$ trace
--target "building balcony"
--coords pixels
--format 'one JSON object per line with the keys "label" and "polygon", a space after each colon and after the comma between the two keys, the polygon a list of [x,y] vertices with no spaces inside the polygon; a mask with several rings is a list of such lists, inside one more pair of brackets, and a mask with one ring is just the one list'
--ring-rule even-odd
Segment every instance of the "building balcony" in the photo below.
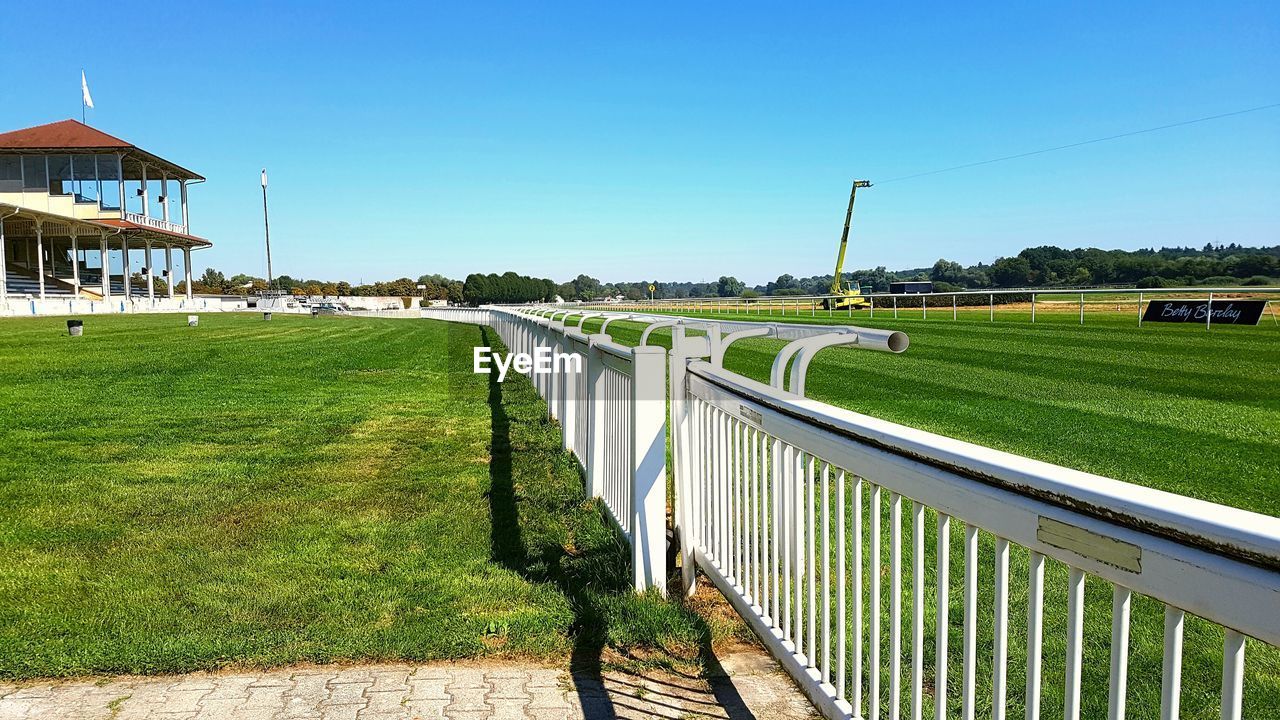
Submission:
{"label": "building balcony", "polygon": [[139,225],[173,233],[185,235],[189,234],[187,226],[157,218],[151,217],[127,211],[123,213],[123,220]]}

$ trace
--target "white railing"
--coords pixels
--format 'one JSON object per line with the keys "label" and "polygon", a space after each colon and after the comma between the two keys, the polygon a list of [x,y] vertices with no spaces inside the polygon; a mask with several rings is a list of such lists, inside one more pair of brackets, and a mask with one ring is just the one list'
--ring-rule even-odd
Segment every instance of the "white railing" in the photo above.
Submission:
{"label": "white railing", "polygon": [[[546,317],[527,311],[494,308],[472,312],[485,314],[511,352],[536,356],[540,349],[578,358],[578,373],[571,362],[551,363],[557,372],[532,374],[533,382],[540,395],[547,400],[549,415],[560,422],[564,447],[573,453],[585,469],[587,493],[599,499],[632,547],[633,585],[638,590],[653,588],[665,593],[666,574],[666,351],[656,347],[626,347],[612,342],[607,334],[584,335],[578,328],[566,327],[564,318]],[[444,319],[457,319],[457,313]]]}
{"label": "white railing", "polygon": [[[1029,720],[1045,715],[1077,720],[1083,715],[1180,717],[1182,712],[1240,720],[1245,706],[1265,708],[1277,698],[1274,682],[1258,682],[1262,702],[1245,703],[1246,638],[1254,638],[1251,667],[1264,678],[1280,664],[1280,520],[1064,468],[864,416],[803,397],[807,366],[821,349],[837,344],[900,353],[908,343],[901,333],[852,327],[679,320],[668,316],[558,309],[490,308],[486,317],[513,351],[553,348],[584,358],[584,374],[534,375],[534,383],[562,425],[564,443],[586,466],[587,484],[632,542],[638,587],[661,586],[665,575],[662,515],[664,431],[671,427],[676,529],[685,591],[693,592],[696,566],[719,589],[828,718],[842,718],[1006,717],[1019,706]],[[766,336],[793,340],[777,355],[769,385],[724,370],[724,352],[738,339]],[[582,333],[583,316],[604,314],[606,323],[631,319],[649,325],[636,349],[617,345],[607,335]],[[663,350],[644,345],[660,325],[671,327],[669,426],[663,424]],[[1106,596],[1084,591],[1102,584]]]}
{"label": "white railing", "polygon": [[[1039,718],[1045,676],[1062,677],[1063,718],[1079,720],[1084,700],[1106,698],[1108,718],[1125,718],[1129,683],[1160,686],[1160,718],[1178,718],[1182,685],[1183,637],[1188,613],[1221,626],[1221,718],[1242,717],[1245,636],[1280,646],[1280,520],[1062,468],[856,414],[785,391],[776,363],[774,385],[763,385],[702,359],[713,356],[706,343],[676,334],[672,356],[673,432],[679,535],[686,564],[697,562],[829,718],[948,717],[948,665],[957,650],[951,639],[951,527],[962,525],[959,716],[1005,718],[1012,695],[1025,706],[1027,718]],[[1085,581],[1103,582],[1112,596],[1109,683],[1085,686]],[[1131,613],[1135,593],[1163,602],[1165,644],[1158,677],[1139,677],[1129,664]],[[1066,568],[1065,657],[1044,657],[1046,564]],[[1025,683],[1010,687],[1010,634],[1025,621]],[[980,573],[992,598],[991,624],[978,615]],[[1028,598],[1025,618],[1010,617],[1010,596]],[[1028,562],[1026,575],[1010,573],[1011,548]],[[990,685],[980,689],[977,671],[990,658]],[[792,370],[792,387],[803,391],[803,371]],[[926,670],[925,642],[933,648],[933,666]],[[980,564],[979,545],[991,549],[988,563]],[[1154,715],[1154,706],[1129,709]],[[1203,660],[1203,645],[1191,656]]]}
{"label": "white railing", "polygon": [[490,311],[485,308],[441,307],[422,307],[420,310],[422,318],[471,324],[490,325]]}
{"label": "white railing", "polygon": [[161,219],[127,211],[123,213],[124,220],[140,225],[169,232],[186,235],[188,231],[187,227],[181,224],[171,222]]}

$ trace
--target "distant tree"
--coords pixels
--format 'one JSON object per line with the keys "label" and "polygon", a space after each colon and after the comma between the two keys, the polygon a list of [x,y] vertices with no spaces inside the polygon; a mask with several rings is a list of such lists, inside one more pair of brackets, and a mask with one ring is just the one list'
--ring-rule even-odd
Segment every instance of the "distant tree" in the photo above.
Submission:
{"label": "distant tree", "polygon": [[222,273],[211,267],[205,270],[198,282],[204,288],[203,292],[212,293],[223,293],[227,284],[225,277]]}
{"label": "distant tree", "polygon": [[731,276],[721,276],[718,281],[717,286],[717,295],[721,297],[735,297],[741,294],[745,287],[743,283],[736,278]]}
{"label": "distant tree", "polygon": [[1024,287],[1030,284],[1032,270],[1029,262],[1025,257],[1018,256],[1016,257],[999,259],[992,267],[991,277],[996,284],[1001,287]]}
{"label": "distant tree", "polygon": [[964,268],[957,262],[944,259],[939,259],[934,265],[930,272],[930,279],[936,282],[945,282],[955,284],[959,284],[963,282],[964,272]]}

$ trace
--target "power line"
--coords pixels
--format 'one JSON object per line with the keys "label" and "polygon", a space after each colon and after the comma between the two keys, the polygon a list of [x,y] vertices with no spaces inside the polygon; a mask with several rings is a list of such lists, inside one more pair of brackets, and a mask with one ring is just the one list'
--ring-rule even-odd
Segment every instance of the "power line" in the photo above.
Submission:
{"label": "power line", "polygon": [[1149,128],[1047,148],[959,165],[908,175],[896,177],[876,182],[877,185],[922,177],[1032,156],[1148,133],[1256,112],[1280,107],[1280,102],[1266,105]]}

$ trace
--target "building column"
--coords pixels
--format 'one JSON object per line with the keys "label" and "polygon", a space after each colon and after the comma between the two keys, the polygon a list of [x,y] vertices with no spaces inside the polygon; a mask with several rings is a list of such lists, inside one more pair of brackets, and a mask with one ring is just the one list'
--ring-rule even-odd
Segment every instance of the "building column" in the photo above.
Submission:
{"label": "building column", "polygon": [[162,192],[160,197],[162,208],[162,218],[165,222],[169,222],[170,218],[168,200],[168,194],[167,175],[162,173],[161,179],[162,183]]}
{"label": "building column", "polygon": [[40,299],[45,299],[45,289],[44,260],[43,256],[44,250],[42,234],[42,222],[38,221],[35,223],[36,233],[36,243],[38,272],[39,292]]}
{"label": "building column", "polygon": [[127,198],[123,168],[123,155],[119,153],[116,154],[117,164],[118,190],[119,196],[119,203],[122,219],[127,211]]}
{"label": "building column", "polygon": [[154,287],[152,265],[152,244],[151,240],[145,240],[145,253],[144,255],[146,267],[146,278],[147,292],[149,301],[154,302]]}
{"label": "building column", "polygon": [[180,183],[181,212],[182,220],[182,225],[189,235],[188,203],[187,182],[184,178]]}
{"label": "building column", "polygon": [[175,289],[175,280],[173,276],[172,253],[172,247],[170,243],[165,243],[165,253],[166,271],[165,275],[167,286],[167,295],[170,300],[174,299]]}
{"label": "building column", "polygon": [[186,285],[186,299],[189,301],[193,299],[191,256],[191,250],[188,246],[183,248],[184,256],[184,270]]}
{"label": "building column", "polygon": [[105,301],[110,301],[111,297],[111,291],[109,279],[109,254],[106,233],[100,236],[100,259],[102,284],[101,293]]}
{"label": "building column", "polygon": [[124,293],[125,299],[131,301],[132,297],[131,290],[131,275],[129,262],[127,237],[121,236],[122,250],[122,273]]}
{"label": "building column", "polygon": [[142,213],[143,217],[150,217],[149,212],[149,199],[146,167],[145,163],[141,163],[141,189],[142,193],[141,197],[143,202]]}
{"label": "building column", "polygon": [[7,250],[4,232],[4,218],[0,216],[0,303],[7,303]]}
{"label": "building column", "polygon": [[81,286],[80,277],[80,268],[78,242],[78,236],[76,230],[72,227],[71,234],[71,254],[73,269],[73,282],[75,294],[78,299]]}

